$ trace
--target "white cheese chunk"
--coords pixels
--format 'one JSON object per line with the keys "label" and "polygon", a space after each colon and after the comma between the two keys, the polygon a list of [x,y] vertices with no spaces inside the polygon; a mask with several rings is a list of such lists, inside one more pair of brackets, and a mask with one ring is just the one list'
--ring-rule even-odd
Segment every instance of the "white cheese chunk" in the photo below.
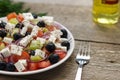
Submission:
{"label": "white cheese chunk", "polygon": [[10,44],[10,50],[12,54],[16,54],[18,52],[18,48],[17,45],[12,44],[11,46]]}
{"label": "white cheese chunk", "polygon": [[27,20],[23,20],[22,22],[26,28],[27,27],[29,27],[27,26],[31,23]]}
{"label": "white cheese chunk", "polygon": [[68,39],[66,38],[60,38],[60,40],[59,38],[60,42],[68,41]]}
{"label": "white cheese chunk", "polygon": [[4,37],[3,42],[8,43],[10,43],[14,40],[12,38]]}
{"label": "white cheese chunk", "polygon": [[26,27],[30,28],[34,28],[34,25],[30,24]]}
{"label": "white cheese chunk", "polygon": [[40,41],[41,44],[45,44],[46,40],[46,39],[38,37],[37,38],[36,40]]}
{"label": "white cheese chunk", "polygon": [[22,14],[25,20],[30,20],[34,19],[32,14],[30,13],[24,13]]}
{"label": "white cheese chunk", "polygon": [[22,39],[19,43],[20,45],[26,47],[31,40],[33,39],[31,35],[28,35]]}
{"label": "white cheese chunk", "polygon": [[37,55],[43,58],[45,58],[45,52],[39,49],[36,49],[35,52],[35,57]]}
{"label": "white cheese chunk", "polygon": [[27,66],[27,62],[26,59],[20,59],[19,62],[23,64],[25,66]]}
{"label": "white cheese chunk", "polygon": [[27,31],[28,27],[23,27],[20,33],[20,34],[25,35]]}
{"label": "white cheese chunk", "polygon": [[42,16],[42,20],[48,25],[49,25],[53,24],[54,20],[55,19],[51,16]]}
{"label": "white cheese chunk", "polygon": [[55,37],[60,39],[60,37],[63,33],[59,30],[55,30],[51,32],[51,35],[55,36]]}
{"label": "white cheese chunk", "polygon": [[60,48],[65,51],[67,51],[67,47],[63,46],[60,47]]}
{"label": "white cheese chunk", "polygon": [[5,48],[0,51],[0,52],[3,56],[4,57],[9,57],[11,55],[10,51],[8,47]]}
{"label": "white cheese chunk", "polygon": [[60,43],[55,43],[56,48],[63,49],[61,50],[67,51],[67,47],[63,46],[62,47]]}
{"label": "white cheese chunk", "polygon": [[18,47],[18,51],[16,55],[20,55],[21,56],[22,55],[23,47],[19,46]]}
{"label": "white cheese chunk", "polygon": [[48,40],[49,41],[55,43],[55,42],[57,38],[55,36],[51,35],[50,36]]}
{"label": "white cheese chunk", "polygon": [[10,49],[11,53],[17,55],[21,56],[23,49],[23,47],[12,44],[10,47]]}
{"label": "white cheese chunk", "polygon": [[36,36],[38,32],[39,28],[38,26],[34,26],[31,33],[32,36]]}
{"label": "white cheese chunk", "polygon": [[24,71],[26,69],[24,65],[22,64],[24,63],[22,63],[19,61],[14,64],[17,70],[20,72]]}
{"label": "white cheese chunk", "polygon": [[15,27],[15,25],[10,23],[6,23],[8,24],[5,26],[5,29],[11,32],[12,32],[12,31]]}

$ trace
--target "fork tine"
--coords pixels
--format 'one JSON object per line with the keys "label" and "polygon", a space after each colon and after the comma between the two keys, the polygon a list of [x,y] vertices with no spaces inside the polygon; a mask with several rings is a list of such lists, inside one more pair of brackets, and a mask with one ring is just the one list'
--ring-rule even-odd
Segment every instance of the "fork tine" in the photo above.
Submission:
{"label": "fork tine", "polygon": [[82,52],[82,43],[80,43],[78,52],[79,56]]}
{"label": "fork tine", "polygon": [[89,63],[90,57],[90,42],[81,42],[80,44],[78,53],[76,57],[76,61],[79,65],[79,67],[77,71],[77,73],[75,79],[76,80],[81,80],[82,68],[85,64]]}
{"label": "fork tine", "polygon": [[90,42],[82,42],[80,46],[81,46],[81,51],[79,51],[80,53],[80,55],[87,56],[91,55],[90,54]]}
{"label": "fork tine", "polygon": [[86,50],[87,52],[86,47],[86,42],[82,42],[81,45],[81,50],[80,55],[84,56],[85,54],[86,56]]}

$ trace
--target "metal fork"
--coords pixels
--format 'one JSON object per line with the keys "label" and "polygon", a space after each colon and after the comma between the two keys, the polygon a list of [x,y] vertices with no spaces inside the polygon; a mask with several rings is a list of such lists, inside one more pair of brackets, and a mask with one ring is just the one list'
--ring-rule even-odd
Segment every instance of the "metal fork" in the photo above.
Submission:
{"label": "metal fork", "polygon": [[82,71],[82,67],[89,62],[90,58],[90,42],[81,42],[78,53],[76,57],[76,62],[77,62],[79,66],[77,72],[75,79],[76,80],[81,80]]}

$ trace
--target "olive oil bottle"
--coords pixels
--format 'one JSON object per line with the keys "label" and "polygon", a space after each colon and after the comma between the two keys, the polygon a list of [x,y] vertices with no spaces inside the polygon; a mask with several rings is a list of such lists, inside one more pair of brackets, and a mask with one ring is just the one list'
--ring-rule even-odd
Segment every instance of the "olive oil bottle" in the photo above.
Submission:
{"label": "olive oil bottle", "polygon": [[119,0],[93,0],[93,8],[92,12],[93,16],[93,20],[98,23],[105,24],[113,24],[117,23],[120,15],[120,4]]}

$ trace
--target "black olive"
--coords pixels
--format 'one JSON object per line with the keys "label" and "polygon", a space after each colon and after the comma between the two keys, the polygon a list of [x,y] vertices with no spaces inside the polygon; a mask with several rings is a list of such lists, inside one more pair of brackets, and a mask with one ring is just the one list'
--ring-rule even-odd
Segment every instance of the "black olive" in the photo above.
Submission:
{"label": "black olive", "polygon": [[61,29],[61,31],[63,34],[62,33],[61,38],[67,38],[68,33],[67,32],[65,29]]}
{"label": "black olive", "polygon": [[7,63],[6,68],[7,71],[15,71],[16,69],[14,64],[12,63]]}
{"label": "black olive", "polygon": [[0,30],[0,37],[4,38],[7,34],[8,33],[4,30]]}
{"label": "black olive", "polygon": [[63,46],[66,46],[67,48],[68,51],[70,47],[70,43],[68,41],[64,41],[60,44]]}
{"label": "black olive", "polygon": [[49,58],[47,59],[49,59],[51,64],[54,64],[58,62],[60,58],[58,54],[53,54],[55,53],[51,54],[50,54]]}
{"label": "black olive", "polygon": [[53,42],[49,42],[45,47],[48,52],[53,52],[56,48],[56,47]]}
{"label": "black olive", "polygon": [[45,27],[46,25],[44,21],[39,21],[37,24],[37,26],[41,27]]}
{"label": "black olive", "polygon": [[5,22],[1,21],[0,26],[0,28],[5,28],[6,24]]}
{"label": "black olive", "polygon": [[13,36],[14,40],[19,40],[17,39],[24,38],[22,37],[24,36],[19,33],[15,33]]}

